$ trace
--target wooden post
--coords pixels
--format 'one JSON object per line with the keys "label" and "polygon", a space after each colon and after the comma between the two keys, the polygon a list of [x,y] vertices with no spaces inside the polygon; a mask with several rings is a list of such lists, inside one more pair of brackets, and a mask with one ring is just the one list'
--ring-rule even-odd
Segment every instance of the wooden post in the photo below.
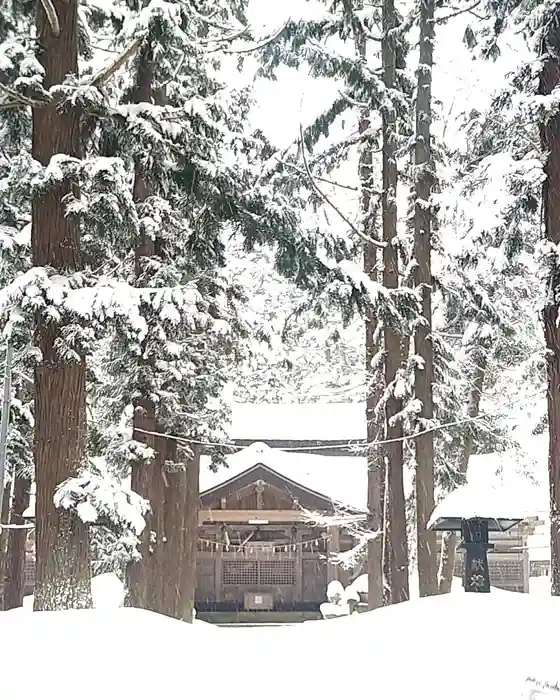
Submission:
{"label": "wooden post", "polygon": [[339,580],[339,566],[332,562],[332,555],[340,553],[340,528],[337,526],[329,526],[327,529],[327,553],[328,557],[327,562],[327,573],[328,583],[333,580]]}
{"label": "wooden post", "polygon": [[303,602],[303,555],[301,543],[302,543],[302,532],[300,528],[297,528],[295,536],[295,543],[296,547],[295,558],[295,573],[296,577],[295,584],[295,592],[294,596],[296,602]]}
{"label": "wooden post", "polygon": [[222,590],[222,565],[224,553],[219,548],[216,552],[215,560],[214,579],[214,602],[221,602]]}

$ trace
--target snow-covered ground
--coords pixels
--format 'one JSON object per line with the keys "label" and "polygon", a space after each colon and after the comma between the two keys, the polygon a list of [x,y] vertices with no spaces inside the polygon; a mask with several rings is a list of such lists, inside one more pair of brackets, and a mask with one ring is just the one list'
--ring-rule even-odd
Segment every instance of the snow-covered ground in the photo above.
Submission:
{"label": "snow-covered ground", "polygon": [[553,639],[546,641],[560,616],[560,601],[553,598],[510,593],[506,595],[449,595],[406,603],[350,617],[284,627],[220,629],[207,624],[189,625],[150,612],[124,608],[21,615],[14,611],[0,614],[0,657],[2,661],[2,697],[70,697],[83,700],[123,698],[152,700],[156,697],[185,697],[194,692],[203,698],[226,696],[231,700],[263,695],[274,700],[290,695],[297,698],[329,700],[344,697],[369,697],[400,700],[425,697],[431,700],[504,700],[529,699],[534,685],[528,678],[551,684],[560,682],[560,668]]}

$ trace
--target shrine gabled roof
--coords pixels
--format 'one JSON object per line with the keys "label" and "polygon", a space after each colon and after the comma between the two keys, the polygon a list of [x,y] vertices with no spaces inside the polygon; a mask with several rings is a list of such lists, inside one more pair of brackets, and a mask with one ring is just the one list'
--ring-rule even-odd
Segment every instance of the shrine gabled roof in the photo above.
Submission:
{"label": "shrine gabled roof", "polygon": [[330,457],[291,452],[271,448],[263,443],[255,443],[249,447],[227,458],[228,468],[215,472],[209,469],[209,458],[203,458],[201,465],[200,480],[201,499],[211,495],[217,496],[219,491],[225,494],[261,479],[273,486],[287,491],[304,507],[331,510],[335,505],[365,512],[367,493],[367,469],[366,460],[361,457]]}

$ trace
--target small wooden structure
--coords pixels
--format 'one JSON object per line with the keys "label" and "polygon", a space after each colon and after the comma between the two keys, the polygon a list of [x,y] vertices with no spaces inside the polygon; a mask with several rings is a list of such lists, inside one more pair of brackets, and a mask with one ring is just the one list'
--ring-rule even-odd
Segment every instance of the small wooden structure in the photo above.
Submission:
{"label": "small wooden structure", "polygon": [[[513,592],[524,593],[529,593],[530,561],[528,543],[528,536],[533,533],[537,519],[533,518],[520,523],[506,532],[491,532],[489,541],[495,546],[488,554],[488,562],[490,577],[490,582],[493,587]],[[464,563],[463,554],[458,552],[456,558],[454,576],[463,577]]]}
{"label": "small wooden structure", "polygon": [[350,549],[353,545],[352,537],[336,526],[320,527],[309,521],[309,511],[331,516],[336,509],[332,498],[302,485],[271,467],[268,458],[279,453],[262,445],[245,450],[253,455],[247,467],[228,479],[224,469],[226,479],[201,493],[200,500],[196,603],[197,617],[209,621],[239,621],[320,618],[319,607],[325,600],[328,581],[337,579],[346,584],[351,574],[333,563],[331,554]]}

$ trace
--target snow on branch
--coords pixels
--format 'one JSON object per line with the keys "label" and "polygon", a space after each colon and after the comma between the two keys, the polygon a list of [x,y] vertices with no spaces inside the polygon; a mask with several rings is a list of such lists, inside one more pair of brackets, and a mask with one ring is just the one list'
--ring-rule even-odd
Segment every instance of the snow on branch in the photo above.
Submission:
{"label": "snow on branch", "polygon": [[124,559],[135,560],[140,556],[137,549],[139,538],[146,525],[144,516],[149,512],[149,502],[127,487],[123,481],[110,473],[105,464],[101,466],[91,463],[89,467],[83,469],[78,476],[68,479],[58,486],[53,499],[55,507],[74,512],[85,524],[103,528],[110,533],[119,549],[126,552]]}
{"label": "snow on branch", "polygon": [[372,531],[367,526],[367,514],[362,512],[352,512],[340,504],[335,504],[335,511],[331,516],[311,511],[304,510],[303,515],[307,522],[315,526],[327,528],[332,527],[339,527],[352,537],[354,543],[351,549],[341,552],[332,552],[328,555],[331,562],[345,569],[352,569],[361,564],[364,560],[367,554],[368,543],[382,535],[381,531]]}
{"label": "snow on branch", "polygon": [[[195,283],[161,288],[136,288],[125,282],[102,278],[93,284],[82,272],[65,276],[53,273],[47,269],[35,267],[20,275],[0,291],[0,319],[16,315],[21,322],[25,322],[25,316],[40,311],[50,320],[59,323],[65,322],[68,336],[61,340],[83,343],[93,340],[92,322],[102,324],[109,320],[126,324],[127,331],[139,340],[145,337],[148,330],[143,307],[147,305],[157,313],[161,319],[172,325],[189,324],[195,328],[208,326],[209,318],[203,311],[203,299]],[[223,327],[217,323],[218,331]]]}

